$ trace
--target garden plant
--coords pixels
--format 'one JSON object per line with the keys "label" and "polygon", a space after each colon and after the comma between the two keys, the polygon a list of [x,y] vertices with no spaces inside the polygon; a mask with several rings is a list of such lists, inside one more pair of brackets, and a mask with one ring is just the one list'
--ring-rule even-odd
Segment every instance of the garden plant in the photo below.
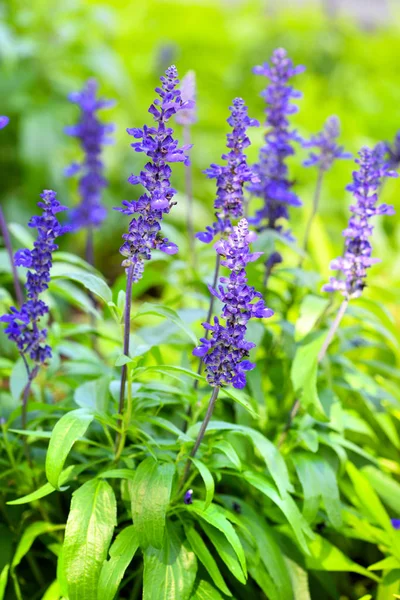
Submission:
{"label": "garden plant", "polygon": [[[69,96],[75,110],[76,124],[63,123],[75,161],[63,171],[76,185],[78,204],[54,190],[31,190],[38,206],[27,224],[8,223],[1,210],[0,299],[2,388],[0,502],[1,559],[0,599],[87,600],[203,600],[244,599],[293,600],[397,598],[400,591],[399,377],[400,337],[393,317],[384,303],[368,298],[368,283],[374,279],[375,263],[389,258],[375,249],[375,227],[397,219],[393,207],[383,199],[400,163],[399,137],[362,145],[353,156],[341,141],[339,116],[328,114],[321,132],[300,133],[295,126],[303,95],[296,88],[307,72],[281,47],[252,70],[259,87],[258,114],[248,108],[248,98],[235,97],[220,110],[226,113],[226,134],[215,137],[221,160],[202,167],[213,191],[214,215],[205,226],[198,225],[192,208],[197,189],[191,164],[192,134],[199,120],[195,72],[189,71],[180,82],[175,65],[167,68],[146,94],[150,106],[144,126],[133,114],[124,141],[140,168],[120,175],[129,181],[130,200],[113,197],[114,214],[103,197],[108,185],[105,146],[113,143],[112,100],[103,100],[97,80],[91,78]],[[326,281],[315,271],[309,254],[327,178],[341,162],[348,168],[347,209],[339,257],[329,256],[332,276]],[[105,221],[117,218],[121,229],[112,239],[121,256],[119,278],[109,279],[97,254]],[[300,196],[296,180],[303,171],[312,172],[313,190]],[[294,235],[290,229],[300,210],[306,213],[305,227]],[[0,144],[13,119],[0,117]],[[84,236],[84,251],[73,252],[76,236]],[[181,173],[182,189],[173,188],[175,173]],[[174,213],[181,215],[181,230],[172,221]]]}

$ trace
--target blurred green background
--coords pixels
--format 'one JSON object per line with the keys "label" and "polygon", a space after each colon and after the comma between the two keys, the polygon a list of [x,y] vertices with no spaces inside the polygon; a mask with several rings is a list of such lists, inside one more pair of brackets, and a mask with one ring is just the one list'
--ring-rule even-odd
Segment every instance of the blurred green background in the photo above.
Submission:
{"label": "blurred green background", "polygon": [[[400,86],[399,81],[400,25],[394,5],[390,19],[378,21],[361,19],[341,13],[333,17],[334,0],[310,4],[298,2],[222,1],[114,0],[110,2],[69,0],[8,0],[0,6],[0,113],[11,116],[10,125],[0,133],[0,196],[8,220],[26,223],[43,188],[55,188],[62,202],[71,205],[76,202],[76,182],[63,178],[64,167],[82,156],[75,140],[64,135],[63,128],[77,120],[79,110],[65,98],[70,91],[80,89],[89,76],[97,77],[102,95],[117,100],[117,107],[103,112],[103,119],[117,124],[116,143],[105,151],[106,174],[111,183],[104,197],[111,213],[101,232],[96,235],[97,264],[111,281],[121,274],[119,253],[120,236],[127,226],[128,218],[110,209],[122,200],[136,198],[140,191],[127,184],[127,177],[143,165],[143,157],[134,153],[125,129],[151,121],[147,111],[161,72],[170,64],[175,62],[182,77],[189,68],[197,74],[199,121],[193,128],[192,156],[196,203],[195,226],[199,231],[211,220],[215,186],[201,173],[212,161],[218,161],[224,149],[229,104],[236,95],[244,96],[253,117],[263,120],[263,100],[258,96],[266,81],[252,74],[252,67],[267,60],[276,46],[285,46],[296,64],[304,64],[308,70],[294,82],[304,95],[292,123],[304,137],[318,131],[329,114],[340,116],[345,148],[355,153],[361,145],[392,139],[400,126]],[[328,277],[330,260],[342,251],[341,231],[347,222],[350,196],[344,189],[351,177],[352,161],[339,161],[325,180],[321,210],[312,232],[310,267]],[[396,307],[400,289],[399,217],[377,219],[374,237],[374,254],[383,260],[370,271],[367,296],[382,300],[400,322],[400,309]],[[306,152],[301,149],[291,162],[291,172],[305,208],[293,210],[293,230],[301,242],[315,184],[316,171],[301,167]],[[400,179],[386,182],[383,200],[394,204],[400,214]],[[184,197],[168,218],[183,231],[185,222]],[[70,250],[83,252],[83,235],[67,236],[63,242]],[[253,143],[249,153],[254,161],[262,140],[262,128],[251,133]],[[184,194],[183,166],[176,166],[174,185]],[[288,251],[286,264],[294,266],[297,258]]]}

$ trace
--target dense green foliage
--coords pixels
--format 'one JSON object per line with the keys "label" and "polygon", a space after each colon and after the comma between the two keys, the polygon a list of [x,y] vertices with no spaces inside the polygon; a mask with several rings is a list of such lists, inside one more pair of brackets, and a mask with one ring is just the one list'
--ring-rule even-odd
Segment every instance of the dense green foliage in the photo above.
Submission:
{"label": "dense green foliage", "polygon": [[[297,270],[299,248],[260,234],[255,246],[268,252],[275,242],[286,259],[270,278],[266,297],[276,316],[250,325],[249,338],[258,344],[252,356],[257,364],[245,392],[224,388],[185,489],[193,487],[195,501],[189,506],[182,503],[181,477],[211,393],[202,375],[195,391],[197,362],[192,355],[210,299],[205,283],[212,279],[214,249],[198,245],[196,269],[189,255],[186,230],[183,166],[173,170],[180,201],[163,228],[181,248],[176,258],[155,253],[142,281],[133,288],[132,342],[129,359],[122,354],[121,320],[125,301],[125,278],[118,249],[128,218],[112,211],[96,239],[96,270],[81,259],[84,235],[67,234],[55,259],[47,301],[51,308],[49,337],[55,356],[35,380],[28,406],[28,430],[21,428],[21,395],[26,383],[23,365],[11,343],[0,332],[0,412],[2,432],[0,448],[0,599],[136,600],[206,600],[265,598],[269,600],[391,599],[400,592],[400,532],[393,529],[390,518],[400,518],[400,339],[397,301],[399,282],[399,218],[377,219],[373,252],[383,260],[370,271],[364,296],[352,302],[324,361],[318,366],[317,355],[340,301],[319,292],[329,273],[329,261],[342,250],[341,232],[347,220],[352,161],[337,162],[324,183],[320,212],[313,226],[309,256]],[[181,74],[192,68],[197,73],[199,120],[193,129],[193,165],[197,231],[210,222],[215,187],[200,171],[221,156],[225,143],[227,108],[234,96],[243,95],[251,115],[262,120],[261,84],[251,73],[251,66],[267,60],[274,47],[281,46],[308,69],[297,81],[304,95],[294,122],[304,136],[318,131],[329,113],[340,116],[345,146],[354,153],[362,144],[392,138],[399,127],[400,89],[394,77],[400,42],[397,30],[363,32],[348,23],[330,23],[320,14],[268,15],[255,3],[238,4],[146,2],[131,4],[117,0],[108,6],[91,3],[37,2],[34,8],[15,0],[7,4],[0,30],[2,103],[0,112],[12,118],[0,141],[1,194],[15,247],[32,246],[31,232],[21,224],[26,223],[43,188],[54,188],[65,205],[76,202],[74,183],[65,181],[62,168],[78,155],[75,142],[63,135],[63,127],[76,120],[76,108],[68,104],[65,95],[94,73],[105,96],[118,99],[106,119],[118,122],[117,144],[107,149],[105,160],[111,185],[104,196],[110,209],[132,193],[125,181],[143,162],[130,148],[124,127],[144,124],[154,85],[165,65],[175,61]],[[302,168],[303,150],[290,161],[297,191],[305,204],[293,221],[294,233],[301,242],[316,180],[315,170]],[[4,249],[0,250],[0,315],[13,303],[10,270]],[[122,364],[128,365],[127,409],[121,425],[116,417]],[[386,182],[382,197],[400,212],[399,179]],[[262,290],[263,263],[249,266],[249,281]],[[296,397],[302,406],[285,438],[281,436]],[[263,129],[252,134],[251,160],[257,156]],[[187,433],[182,431],[188,406],[193,409]],[[123,441],[114,451],[117,431]]]}

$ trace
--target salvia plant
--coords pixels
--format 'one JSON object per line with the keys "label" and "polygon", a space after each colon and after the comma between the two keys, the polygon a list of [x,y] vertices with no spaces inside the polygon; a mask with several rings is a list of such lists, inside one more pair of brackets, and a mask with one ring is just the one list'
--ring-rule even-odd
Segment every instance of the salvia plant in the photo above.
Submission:
{"label": "salvia plant", "polygon": [[[315,220],[325,199],[323,181],[338,160],[352,157],[340,143],[339,119],[329,116],[321,132],[311,136],[297,133],[292,120],[299,95],[290,80],[304,71],[280,48],[255,73],[267,78],[262,146],[255,166],[246,158],[253,127],[259,126],[241,97],[232,100],[223,164],[213,164],[203,172],[216,183],[214,216],[204,228],[193,219],[194,191],[190,163],[191,127],[201,120],[201,99],[197,99],[193,71],[180,84],[175,66],[166,69],[149,110],[149,124],[126,129],[141,167],[128,178],[135,197],[115,207],[120,219],[123,284],[109,284],[93,264],[93,232],[100,229],[107,212],[101,195],[107,185],[101,151],[113,129],[98,120],[97,111],[110,105],[98,97],[94,79],[69,98],[82,110],[78,123],[65,131],[79,140],[85,157],[67,173],[80,173],[78,206],[45,188],[38,206],[42,212],[27,223],[35,235],[0,216],[4,248],[1,258],[2,353],[1,428],[1,509],[0,599],[87,600],[213,600],[259,598],[282,600],[393,598],[400,590],[399,394],[394,381],[399,379],[400,337],[390,313],[368,298],[367,283],[375,278],[373,264],[386,258],[375,248],[374,223],[394,214],[393,208],[380,200],[385,180],[396,176],[398,144],[381,143],[360,149],[349,186],[349,222],[337,244],[343,254],[331,262],[332,275],[328,283],[304,269],[314,258],[309,253]],[[299,166],[316,168],[315,196],[298,198],[288,167],[297,160]],[[297,246],[286,224],[292,211],[306,211],[302,248]],[[66,249],[80,228],[87,232],[86,259],[57,248],[58,236]],[[185,215],[187,242],[170,220],[170,210]],[[186,179],[185,191],[179,196],[172,183],[177,173]],[[8,125],[8,117],[0,117],[0,129]],[[294,280],[283,275],[293,267]],[[12,251],[14,243],[29,247]]]}

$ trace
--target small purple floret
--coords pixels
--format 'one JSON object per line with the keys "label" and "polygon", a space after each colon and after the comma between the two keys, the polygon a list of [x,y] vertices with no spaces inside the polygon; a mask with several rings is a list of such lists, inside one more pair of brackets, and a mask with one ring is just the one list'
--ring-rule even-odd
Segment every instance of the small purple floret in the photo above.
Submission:
{"label": "small purple floret", "polygon": [[323,171],[328,171],[336,159],[347,159],[352,158],[351,153],[344,151],[343,146],[337,145],[337,140],[340,134],[340,122],[337,116],[331,116],[326,121],[323,129],[319,134],[312,136],[310,140],[304,142],[303,145],[306,148],[315,148],[315,151],[309,153],[309,157],[303,164],[306,166],[317,166]]}
{"label": "small purple floret", "polygon": [[130,128],[126,131],[138,141],[131,144],[136,152],[144,153],[150,159],[139,175],[131,175],[129,182],[134,185],[140,184],[147,190],[138,200],[121,202],[123,206],[114,209],[128,216],[139,215],[131,220],[128,233],[123,234],[124,242],[119,251],[125,257],[122,264],[125,268],[134,266],[133,281],[136,282],[142,277],[145,260],[150,260],[152,250],[160,250],[168,254],[175,254],[178,250],[177,246],[161,235],[161,221],[176,203],[173,199],[176,193],[170,182],[172,171],[168,163],[182,162],[188,166],[189,159],[186,153],[191,146],[178,147],[178,141],[173,138],[173,129],[167,127],[168,120],[179,111],[192,108],[192,101],[184,102],[177,87],[179,81],[176,66],[171,66],[161,78],[162,86],[155,89],[159,96],[149,108],[156,122],[156,127]]}
{"label": "small purple floret", "polygon": [[17,251],[14,264],[28,268],[27,279],[25,286],[27,293],[27,298],[19,310],[14,307],[10,308],[10,314],[0,316],[0,321],[7,324],[5,332],[10,340],[16,343],[19,351],[22,355],[28,355],[35,363],[43,363],[51,357],[51,348],[46,343],[47,329],[40,329],[39,319],[49,312],[48,306],[39,298],[40,294],[47,290],[50,279],[50,271],[52,264],[52,253],[59,248],[53,241],[70,228],[61,225],[55,215],[67,208],[60,204],[56,198],[56,192],[49,190],[45,190],[41,195],[42,201],[37,205],[44,210],[42,215],[32,217],[29,223],[30,227],[37,229],[38,233],[33,250],[25,249]]}
{"label": "small purple floret", "polygon": [[0,129],[2,129],[8,125],[9,121],[9,117],[5,116],[0,116]]}
{"label": "small purple floret", "polygon": [[184,499],[183,500],[184,504],[189,505],[193,503],[193,491],[192,489],[188,489],[184,495]]}
{"label": "small purple floret", "polygon": [[284,232],[282,225],[276,223],[281,219],[289,219],[288,206],[299,207],[302,203],[292,189],[293,182],[289,178],[286,160],[294,153],[293,142],[298,142],[302,140],[295,130],[289,128],[289,117],[298,110],[291,100],[300,98],[302,94],[294,89],[288,82],[294,76],[305,71],[303,66],[294,67],[292,61],[282,47],[274,51],[270,62],[254,68],[254,73],[268,78],[270,82],[266,89],[261,93],[266,103],[266,118],[265,122],[266,132],[264,137],[265,143],[260,151],[259,160],[254,169],[259,179],[258,183],[250,184],[249,189],[253,195],[262,199],[263,205],[261,209],[257,211],[251,222],[255,224],[258,230],[269,229],[274,229],[283,235],[290,236],[290,232]]}
{"label": "small purple floret", "polygon": [[391,523],[394,529],[396,530],[400,530],[400,519],[396,518],[392,518],[394,519],[391,519]]}
{"label": "small purple floret", "polygon": [[217,180],[217,195],[214,205],[217,220],[212,226],[208,226],[205,232],[196,233],[196,238],[205,243],[210,243],[218,233],[223,236],[228,235],[232,230],[234,220],[240,219],[244,215],[243,196],[243,187],[245,183],[258,181],[257,175],[247,166],[247,158],[244,151],[251,143],[246,133],[248,127],[260,125],[255,119],[251,119],[247,113],[247,107],[242,98],[235,98],[230,108],[231,114],[227,121],[233,130],[227,136],[227,147],[230,151],[221,156],[228,163],[224,166],[213,164],[204,171],[208,178]]}
{"label": "small purple floret", "polygon": [[247,284],[246,269],[247,263],[257,260],[262,253],[251,253],[249,247],[250,240],[254,237],[249,231],[246,219],[241,219],[228,238],[218,241],[215,245],[216,252],[221,256],[221,265],[227,267],[231,272],[229,277],[220,277],[220,284],[216,290],[209,286],[210,292],[220,300],[223,304],[222,314],[225,324],[220,323],[218,318],[214,317],[214,324],[203,323],[203,327],[211,332],[211,338],[200,338],[201,344],[193,350],[194,356],[202,357],[206,368],[207,380],[211,386],[220,386],[231,384],[236,388],[240,389],[246,386],[246,371],[251,370],[256,366],[247,359],[250,351],[256,345],[245,340],[247,322],[252,318],[269,318],[274,314],[272,310],[266,307],[261,294]]}
{"label": "small purple floret", "polygon": [[190,103],[187,108],[180,110],[176,115],[175,119],[178,124],[186,126],[193,125],[197,120],[196,106],[195,102],[196,98],[196,77],[194,71],[188,71],[181,81],[180,89],[182,101]]}
{"label": "small purple floret", "polygon": [[348,226],[343,233],[346,239],[344,256],[337,258],[331,262],[331,269],[342,271],[344,279],[331,277],[330,282],[323,287],[323,291],[332,292],[338,290],[348,299],[360,296],[366,284],[367,269],[380,260],[372,257],[372,247],[369,240],[374,227],[370,223],[371,217],[378,215],[394,215],[393,207],[385,204],[377,205],[379,188],[383,177],[397,177],[396,173],[390,170],[385,162],[385,144],[378,144],[374,149],[362,148],[355,162],[359,165],[359,170],[353,172],[353,183],[349,184],[346,189],[352,193],[356,203],[350,206],[351,215]]}
{"label": "small purple floret", "polygon": [[75,162],[65,169],[64,173],[68,178],[80,172],[79,189],[81,203],[70,211],[70,220],[72,228],[76,230],[83,228],[99,227],[106,216],[107,212],[101,201],[102,190],[106,187],[107,181],[103,176],[104,166],[101,158],[102,146],[112,143],[110,135],[114,130],[114,125],[102,123],[98,118],[97,111],[114,105],[114,101],[110,101],[97,98],[97,82],[93,79],[89,79],[82,91],[71,93],[68,98],[73,103],[78,104],[81,110],[80,120],[76,125],[65,127],[65,133],[78,139],[84,152],[84,160],[80,164]]}

